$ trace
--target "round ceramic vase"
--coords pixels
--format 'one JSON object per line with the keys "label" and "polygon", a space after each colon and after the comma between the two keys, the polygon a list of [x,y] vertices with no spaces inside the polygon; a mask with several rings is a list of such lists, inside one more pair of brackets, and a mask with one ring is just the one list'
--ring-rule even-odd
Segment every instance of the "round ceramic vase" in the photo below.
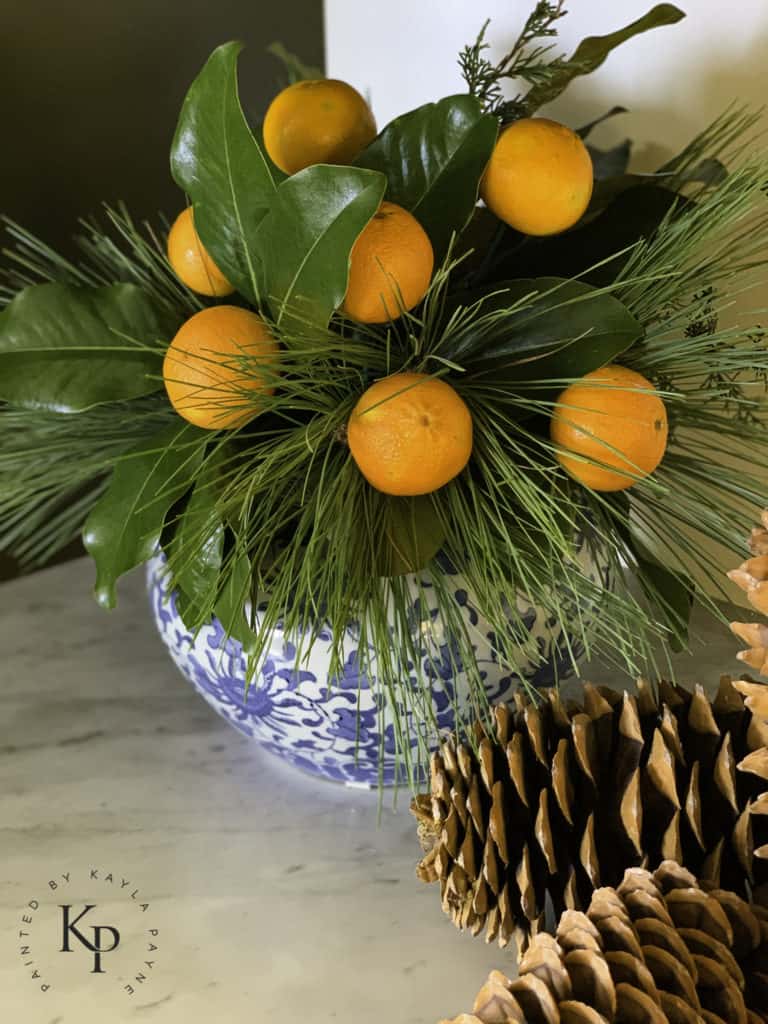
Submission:
{"label": "round ceramic vase", "polygon": [[[391,785],[405,780],[398,774],[394,727],[380,707],[384,698],[375,678],[375,655],[370,654],[370,675],[360,673],[360,641],[355,622],[347,626],[343,640],[344,668],[342,674],[329,675],[334,640],[329,630],[321,632],[296,669],[296,644],[278,628],[274,630],[267,651],[246,696],[246,660],[240,643],[226,636],[221,623],[215,618],[195,635],[183,624],[173,592],[169,594],[162,556],[158,555],[147,563],[147,586],[156,626],[178,668],[200,694],[231,725],[292,765],[330,780],[361,786]],[[579,638],[566,636],[563,624],[518,596],[517,606],[530,637],[513,673],[498,661],[495,651],[493,627],[481,617],[461,576],[444,569],[456,607],[470,629],[476,658],[490,703],[506,702],[522,680],[536,687],[547,687],[567,677],[584,650]],[[456,709],[466,705],[468,694],[467,676],[451,654],[450,638],[432,636],[424,644],[421,683],[414,665],[403,665],[403,677],[422,693],[424,677],[430,680],[434,716],[441,734],[454,729]],[[577,557],[584,571],[602,590],[607,584],[607,569],[595,561],[588,544],[582,543]],[[420,581],[421,600],[429,601],[429,613],[438,611],[434,589],[427,575]],[[597,612],[595,607],[578,609],[582,629]],[[419,619],[428,619],[419,607]]]}

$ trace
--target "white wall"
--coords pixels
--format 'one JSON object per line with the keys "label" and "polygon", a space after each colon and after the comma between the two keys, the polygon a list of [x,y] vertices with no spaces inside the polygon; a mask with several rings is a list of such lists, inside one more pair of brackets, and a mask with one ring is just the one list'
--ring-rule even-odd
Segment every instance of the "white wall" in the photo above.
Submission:
{"label": "white wall", "polygon": [[[634,165],[643,170],[652,169],[737,97],[760,107],[768,98],[768,0],[679,0],[678,6],[687,11],[686,20],[633,39],[614,52],[596,73],[576,81],[547,112],[575,126],[619,103],[632,112],[601,128],[594,141],[603,144],[629,136],[638,140]],[[486,15],[493,19],[487,35],[493,45],[492,56],[500,57],[514,40],[534,0],[339,0],[325,0],[327,74],[346,80],[370,95],[379,127],[401,112],[454,92],[465,91],[455,59],[463,44],[473,41]],[[607,33],[639,17],[652,7],[655,0],[569,0],[569,15],[560,21],[560,46],[570,54],[582,36]]]}

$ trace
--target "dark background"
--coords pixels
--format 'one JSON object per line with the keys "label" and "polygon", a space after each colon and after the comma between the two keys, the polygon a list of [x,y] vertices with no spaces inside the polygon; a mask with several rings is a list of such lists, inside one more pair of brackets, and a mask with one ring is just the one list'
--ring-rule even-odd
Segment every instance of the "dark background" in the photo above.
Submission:
{"label": "dark background", "polygon": [[322,0],[24,0],[3,0],[0,31],[0,210],[57,247],[66,247],[80,216],[97,212],[102,201],[124,200],[136,218],[152,217],[160,210],[172,216],[184,201],[169,175],[168,153],[180,106],[187,88],[216,44],[239,38],[247,45],[240,58],[240,92],[244,109],[253,122],[260,119],[282,76],[282,65],[264,49],[276,39],[311,65],[323,65]]}
{"label": "dark background", "polygon": [[[160,210],[173,219],[185,200],[169,175],[169,149],[184,93],[216,45],[238,38],[247,45],[240,57],[240,96],[251,123],[260,120],[272,96],[285,81],[283,65],[265,50],[270,43],[278,40],[308,64],[324,66],[322,0],[18,0],[0,0],[0,212],[22,224],[55,248],[69,254],[78,219],[98,212],[103,201],[125,201],[135,219],[154,218]],[[0,580],[15,574],[12,559],[0,552]],[[81,552],[75,544],[61,558]],[[0,229],[0,249],[8,243]]]}

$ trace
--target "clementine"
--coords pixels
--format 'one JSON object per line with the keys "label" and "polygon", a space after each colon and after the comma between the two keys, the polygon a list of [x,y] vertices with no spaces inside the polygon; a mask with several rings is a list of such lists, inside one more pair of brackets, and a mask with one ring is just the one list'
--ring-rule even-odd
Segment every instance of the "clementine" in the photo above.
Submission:
{"label": "clementine", "polygon": [[177,276],[188,288],[202,295],[221,297],[232,293],[235,289],[219,269],[201,241],[195,228],[192,207],[187,207],[177,217],[169,232],[167,243],[167,254],[170,264]]}
{"label": "clementine", "polygon": [[525,118],[512,123],[501,132],[481,181],[481,195],[490,210],[504,222],[524,234],[542,236],[559,233],[574,225],[586,211],[593,190],[593,167],[588,150],[578,135],[562,124],[543,118]]}
{"label": "clementine", "polygon": [[269,106],[263,124],[264,145],[270,158],[284,172],[291,175],[311,165],[320,163],[348,164],[376,137],[376,124],[372,113],[364,98],[350,84],[334,79],[298,81],[279,93]]}
{"label": "clementine", "polygon": [[273,394],[278,345],[264,321],[254,313],[228,304],[206,308],[194,315],[183,324],[170,344],[163,362],[163,378],[169,399],[180,416],[201,428],[214,429],[240,426],[261,412],[259,396]]}
{"label": "clementine", "polygon": [[655,470],[664,456],[669,432],[665,405],[649,381],[637,372],[615,364],[593,371],[565,389],[557,399],[551,422],[551,437],[557,447],[556,457],[569,474],[586,487],[596,491],[617,491],[626,489]]}
{"label": "clementine", "polygon": [[472,452],[472,418],[467,406],[451,385],[440,379],[422,373],[402,372],[376,381],[359,399],[348,421],[347,434],[350,451],[360,471],[374,488],[390,495],[413,496],[430,493],[445,485],[465,468]]}
{"label": "clementine", "polygon": [[399,205],[384,201],[358,237],[351,251],[348,286],[342,307],[343,312],[352,319],[365,323],[382,323],[399,317],[403,311],[412,309],[423,299],[429,287],[434,264],[434,256],[430,239],[415,217]]}

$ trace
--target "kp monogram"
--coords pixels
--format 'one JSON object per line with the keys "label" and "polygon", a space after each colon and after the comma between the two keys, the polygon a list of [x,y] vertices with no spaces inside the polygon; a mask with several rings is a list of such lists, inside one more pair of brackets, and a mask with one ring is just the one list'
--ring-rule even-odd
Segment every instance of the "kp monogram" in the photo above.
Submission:
{"label": "kp monogram", "polygon": [[[117,949],[120,943],[120,934],[117,928],[107,925],[90,925],[93,935],[93,942],[89,941],[77,928],[78,923],[91,911],[97,906],[86,904],[84,909],[75,919],[70,921],[71,905],[59,905],[62,912],[63,943],[60,952],[72,952],[70,945],[70,936],[74,936],[86,949],[93,953],[94,959],[94,967],[90,973],[107,973],[102,969],[101,960],[103,954],[112,952]],[[111,934],[113,945],[107,946],[102,945],[102,935],[105,931]]]}
{"label": "kp monogram", "polygon": [[[122,875],[92,867],[78,872],[62,872],[47,881],[48,898],[33,898],[27,901],[20,915],[20,926],[17,931],[21,963],[40,992],[49,993],[61,986],[72,967],[78,974],[87,970],[92,975],[103,976],[96,984],[101,993],[108,989],[118,989],[133,998],[156,973],[159,929],[144,923],[143,916],[150,911],[150,903],[144,898],[143,891]],[[86,956],[62,957],[57,953],[71,953],[85,950]],[[115,925],[103,923],[106,915],[116,921]],[[104,959],[108,954],[116,953],[115,957]]]}

